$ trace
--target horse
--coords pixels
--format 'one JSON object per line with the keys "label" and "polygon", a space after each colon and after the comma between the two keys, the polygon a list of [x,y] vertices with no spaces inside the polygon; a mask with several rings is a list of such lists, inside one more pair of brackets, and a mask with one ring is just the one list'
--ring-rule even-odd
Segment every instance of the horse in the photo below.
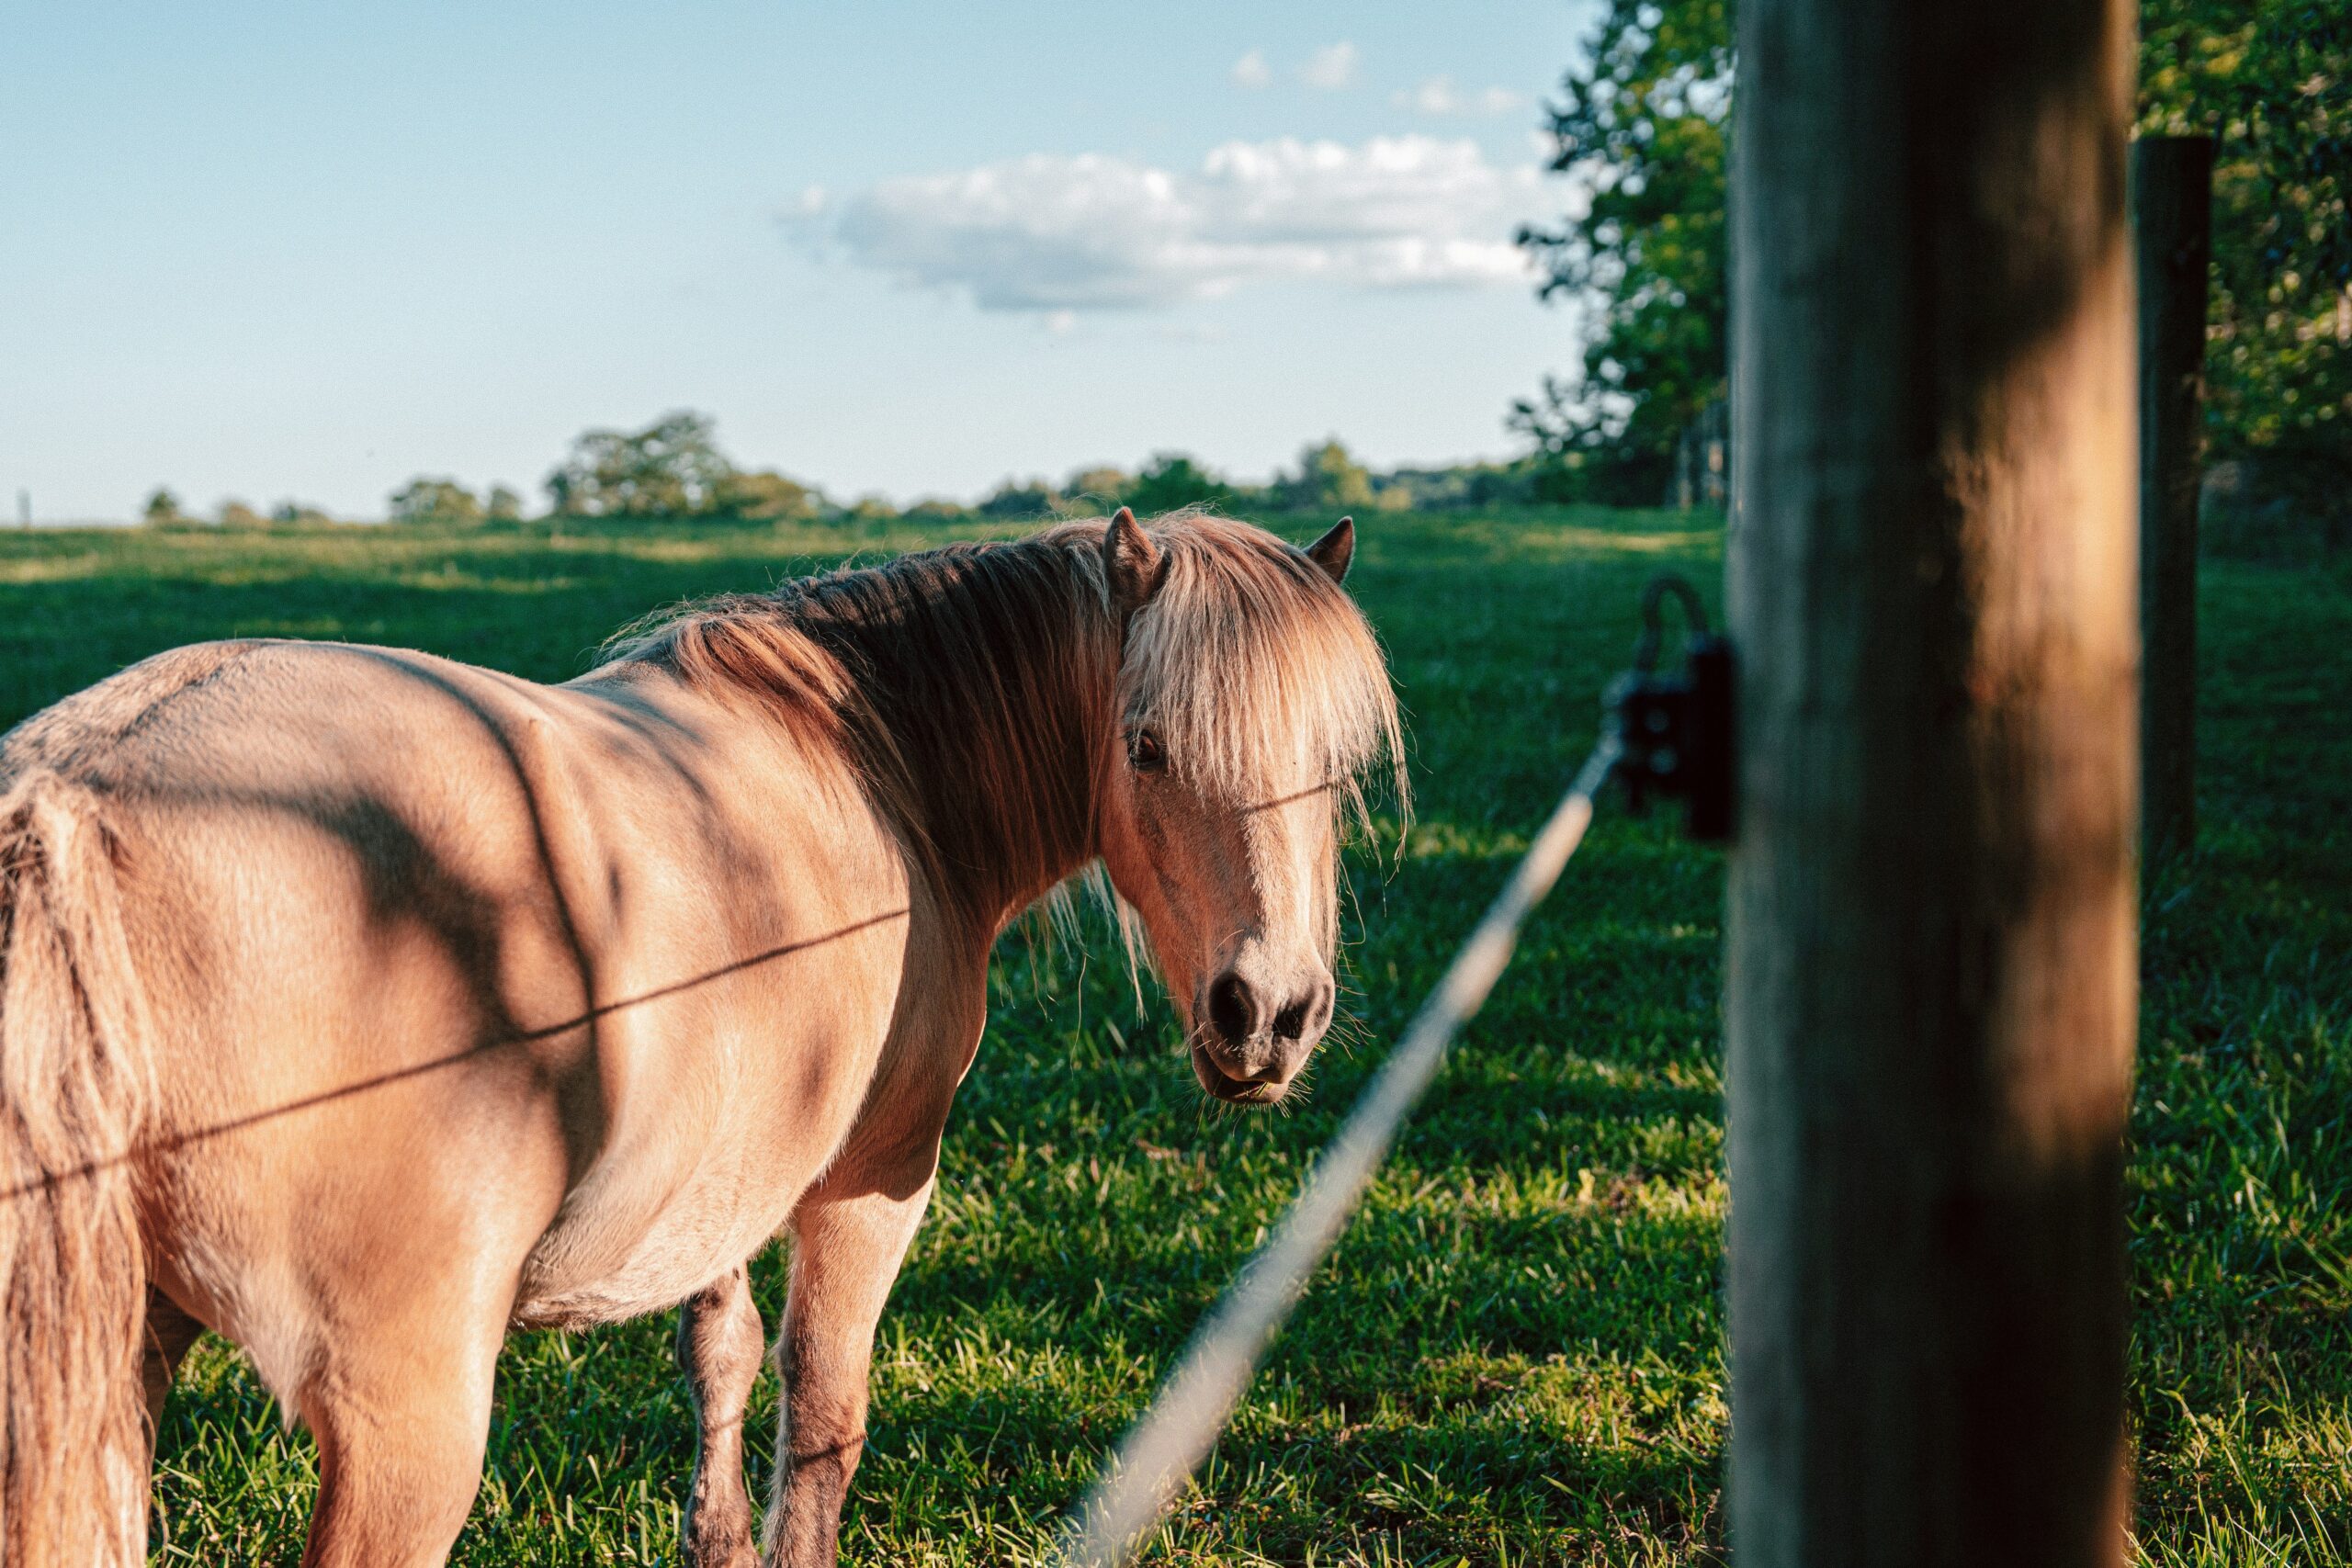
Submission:
{"label": "horse", "polygon": [[[698,1424],[683,1548],[695,1568],[829,1564],[864,1436],[876,1321],[932,1193],[944,1123],[981,1039],[991,944],[1022,910],[1099,865],[1181,1014],[1192,1072],[1209,1097],[1245,1107],[1281,1100],[1331,1021],[1339,834],[1370,768],[1402,770],[1396,705],[1377,640],[1342,584],[1355,547],[1348,519],[1302,551],[1248,524],[1187,513],[1141,525],[1125,510],[1005,541],[967,543],[695,604],[626,633],[591,674],[551,687],[411,650],[274,639],[201,644],[153,657],[29,718],[0,740],[0,1553],[28,1568],[142,1563],[154,1433],[177,1360],[206,1328],[230,1338],[317,1446],[321,1479],[303,1562],[315,1566],[444,1562],[480,1489],[497,1353],[510,1326],[597,1325],[680,1306],[677,1350]],[[754,1548],[740,1431],[765,1346],[747,1260],[788,1232],[789,1294],[775,1352],[786,1393],[763,1540]]]}

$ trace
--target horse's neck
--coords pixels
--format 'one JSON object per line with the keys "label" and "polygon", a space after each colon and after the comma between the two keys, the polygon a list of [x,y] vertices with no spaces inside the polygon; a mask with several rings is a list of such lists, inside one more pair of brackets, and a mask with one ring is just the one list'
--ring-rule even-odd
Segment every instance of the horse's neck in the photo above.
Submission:
{"label": "horse's neck", "polygon": [[1115,634],[1053,599],[985,592],[973,577],[948,574],[911,599],[896,623],[866,628],[861,639],[865,664],[876,673],[873,700],[903,769],[915,861],[939,886],[933,890],[944,908],[962,912],[988,938],[1095,854],[1097,768],[1104,750],[1116,662]]}

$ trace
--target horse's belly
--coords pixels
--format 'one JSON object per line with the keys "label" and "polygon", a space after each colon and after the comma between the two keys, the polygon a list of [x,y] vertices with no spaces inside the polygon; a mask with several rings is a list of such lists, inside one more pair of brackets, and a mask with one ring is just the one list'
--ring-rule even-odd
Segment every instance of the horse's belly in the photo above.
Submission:
{"label": "horse's belly", "polygon": [[614,1228],[607,1217],[588,1208],[560,1222],[534,1253],[514,1315],[518,1324],[532,1326],[576,1325],[623,1321],[673,1306],[746,1259],[780,1228],[807,1183],[806,1178],[795,1183],[768,1183],[764,1191],[690,1190],[664,1208],[650,1225],[635,1225],[635,1242],[616,1259],[584,1270],[575,1263],[583,1252],[606,1252],[594,1242]]}
{"label": "horse's belly", "polygon": [[633,1058],[632,1084],[622,1091],[614,1140],[570,1193],[524,1269],[515,1317],[531,1325],[618,1321],[672,1306],[744,1261],[775,1235],[851,1132],[880,1057],[896,995],[897,957],[877,940],[786,1003],[744,1010],[732,1029],[681,1031],[665,1041],[615,1041],[612,1048]]}

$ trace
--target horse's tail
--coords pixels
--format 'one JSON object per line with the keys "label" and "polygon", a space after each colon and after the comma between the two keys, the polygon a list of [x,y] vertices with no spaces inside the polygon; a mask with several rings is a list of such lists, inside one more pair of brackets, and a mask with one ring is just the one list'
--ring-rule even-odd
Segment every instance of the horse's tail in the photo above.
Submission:
{"label": "horse's tail", "polygon": [[119,913],[113,840],[93,794],[51,772],[37,771],[0,792],[0,1560],[13,1568],[135,1568],[143,1562],[149,1459],[141,1375],[147,1274],[127,1154],[141,1134],[152,1096],[153,1032],[143,991],[132,969]]}

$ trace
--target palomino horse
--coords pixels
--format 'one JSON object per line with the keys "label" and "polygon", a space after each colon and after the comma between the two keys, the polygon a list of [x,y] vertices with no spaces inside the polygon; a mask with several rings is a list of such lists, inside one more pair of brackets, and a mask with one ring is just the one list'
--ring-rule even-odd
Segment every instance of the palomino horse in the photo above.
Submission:
{"label": "palomino horse", "polygon": [[322,1479],[305,1562],[380,1566],[443,1562],[479,1488],[497,1353],[508,1325],[607,1323],[684,1303],[678,1343],[701,1426],[685,1544],[701,1568],[753,1562],[739,1428],[763,1347],[745,1260],[786,1226],[795,1237],[778,1358],[787,1393],[766,1541],[770,1562],[828,1564],[862,1440],[876,1320],[931,1192],[944,1121],[983,1030],[988,953],[1008,919],[1097,857],[1143,924],[1207,1092],[1243,1104],[1279,1099],[1332,1010],[1337,807],[1368,761],[1397,755],[1396,706],[1374,638],[1340,584],[1354,542],[1346,520],[1305,552],[1246,525],[1182,514],[1144,529],[1125,512],[1006,543],[960,546],[697,606],[637,636],[594,673],[553,688],[408,651],[269,641],[208,644],[158,656],[39,715],[0,740],[0,1558],[32,1568],[141,1562],[153,1429],[176,1359],[204,1326],[230,1337],[317,1438]]}

